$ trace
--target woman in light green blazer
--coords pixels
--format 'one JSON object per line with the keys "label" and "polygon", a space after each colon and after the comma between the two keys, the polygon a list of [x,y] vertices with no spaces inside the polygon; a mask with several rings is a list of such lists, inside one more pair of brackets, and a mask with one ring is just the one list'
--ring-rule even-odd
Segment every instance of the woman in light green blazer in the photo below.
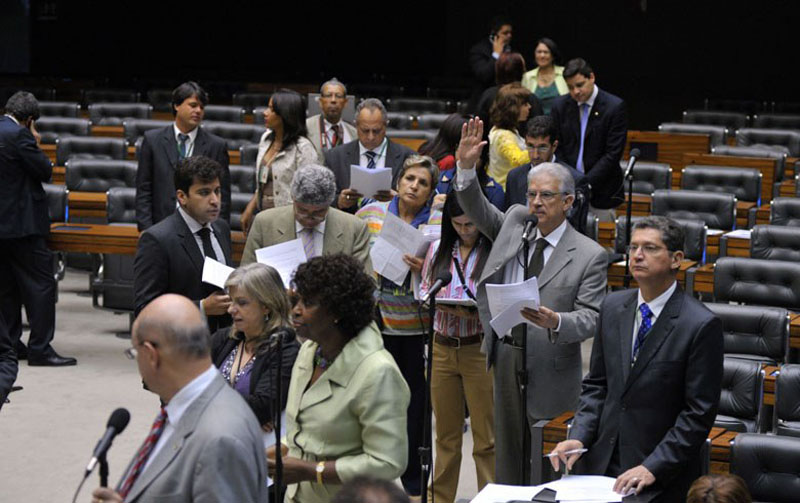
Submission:
{"label": "woman in light green blazer", "polygon": [[[287,427],[283,443],[289,450],[283,458],[287,502],[327,503],[345,482],[362,473],[391,480],[404,472],[408,459],[406,436],[406,413],[410,397],[408,387],[392,357],[383,347],[381,335],[373,320],[374,306],[374,284],[360,262],[349,256],[338,254],[316,257],[298,267],[293,283],[298,298],[293,311],[293,323],[299,335],[308,339],[301,348],[293,369],[286,411]],[[274,469],[274,461],[269,460],[270,470]]]}

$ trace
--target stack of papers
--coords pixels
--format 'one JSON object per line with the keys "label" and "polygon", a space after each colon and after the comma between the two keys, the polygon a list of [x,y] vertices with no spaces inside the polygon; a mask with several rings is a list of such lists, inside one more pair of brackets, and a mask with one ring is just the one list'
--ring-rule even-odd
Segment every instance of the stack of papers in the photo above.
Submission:
{"label": "stack of papers", "polygon": [[257,262],[268,265],[276,269],[280,275],[286,288],[290,289],[290,283],[296,268],[307,260],[302,242],[299,238],[290,241],[259,249],[255,251]]}
{"label": "stack of papers", "polygon": [[382,226],[381,232],[371,248],[370,255],[374,271],[398,285],[402,285],[409,271],[409,267],[403,260],[403,255],[407,254],[413,256],[424,256],[433,238],[420,231],[391,213],[387,213]]}
{"label": "stack of papers", "polygon": [[490,325],[495,331],[498,337],[502,338],[516,325],[527,322],[520,313],[523,307],[527,307],[535,310],[539,309],[540,297],[537,278],[533,277],[521,283],[505,284],[486,284],[486,290],[491,317]]}

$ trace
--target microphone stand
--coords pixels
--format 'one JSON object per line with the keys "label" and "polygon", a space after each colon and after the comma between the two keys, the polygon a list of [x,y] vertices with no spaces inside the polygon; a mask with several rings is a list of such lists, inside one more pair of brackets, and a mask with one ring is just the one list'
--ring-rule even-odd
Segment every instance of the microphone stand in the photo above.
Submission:
{"label": "microphone stand", "polygon": [[428,503],[428,482],[431,471],[432,459],[432,417],[431,396],[432,366],[434,335],[435,309],[436,295],[431,295],[429,301],[429,326],[426,352],[427,356],[426,369],[426,379],[424,397],[424,410],[422,436],[422,444],[419,448],[419,454],[421,469],[421,503]]}
{"label": "microphone stand", "polygon": [[628,183],[626,216],[625,239],[625,272],[623,280],[623,285],[625,289],[629,288],[632,276],[629,268],[630,258],[630,254],[628,248],[630,244],[631,236],[631,231],[633,184],[633,169],[629,169],[626,178]]}
{"label": "microphone stand", "polygon": [[279,330],[276,344],[277,360],[277,370],[275,382],[275,393],[273,413],[274,419],[273,423],[275,435],[275,477],[273,481],[275,498],[274,503],[279,503],[282,501],[283,485],[283,467],[281,443],[282,391],[282,369],[283,331]]}
{"label": "microphone stand", "polygon": [[[527,391],[529,379],[527,356],[528,337],[528,329],[527,322],[522,324],[522,335],[521,348],[522,354],[521,367],[517,374],[519,387],[521,395],[521,414],[523,435],[522,438],[522,455],[521,459],[522,481],[521,485],[526,486],[530,485],[531,455],[531,432],[528,424],[527,409],[528,400]],[[523,239],[523,264],[524,278],[528,278],[529,266],[529,239]]]}
{"label": "microphone stand", "polygon": [[108,480],[109,468],[105,452],[98,457],[99,469],[100,487],[108,487]]}

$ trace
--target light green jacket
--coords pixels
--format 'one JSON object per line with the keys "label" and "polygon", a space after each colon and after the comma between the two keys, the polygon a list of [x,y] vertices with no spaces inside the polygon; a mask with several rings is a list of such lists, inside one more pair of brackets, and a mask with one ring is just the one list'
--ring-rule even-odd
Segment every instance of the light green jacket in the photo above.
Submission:
{"label": "light green jacket", "polygon": [[[556,85],[559,95],[563,95],[568,93],[568,87],[563,75],[564,66],[554,66],[555,72],[555,76],[554,81]],[[527,88],[533,93],[534,93],[537,87],[538,67],[525,73],[522,79],[522,85]]]}

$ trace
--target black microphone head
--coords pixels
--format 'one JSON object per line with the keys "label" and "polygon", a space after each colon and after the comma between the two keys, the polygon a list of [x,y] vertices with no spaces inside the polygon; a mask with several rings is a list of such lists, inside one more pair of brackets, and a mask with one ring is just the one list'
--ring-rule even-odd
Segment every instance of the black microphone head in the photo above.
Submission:
{"label": "black microphone head", "polygon": [[641,152],[640,151],[638,148],[635,148],[631,149],[629,154],[629,158],[636,157],[636,158],[640,157]]}
{"label": "black microphone head", "polygon": [[443,287],[448,285],[452,280],[452,274],[448,271],[442,271],[437,277],[436,279],[440,281]]}
{"label": "black microphone head", "polygon": [[130,414],[128,410],[124,408],[119,408],[113,411],[107,423],[107,427],[112,427],[118,432],[116,433],[121,433],[127,426],[129,422],[130,418]]}
{"label": "black microphone head", "polygon": [[539,225],[538,224],[538,218],[536,215],[532,214],[528,214],[524,219],[524,224],[526,227],[529,223],[533,226]]}

